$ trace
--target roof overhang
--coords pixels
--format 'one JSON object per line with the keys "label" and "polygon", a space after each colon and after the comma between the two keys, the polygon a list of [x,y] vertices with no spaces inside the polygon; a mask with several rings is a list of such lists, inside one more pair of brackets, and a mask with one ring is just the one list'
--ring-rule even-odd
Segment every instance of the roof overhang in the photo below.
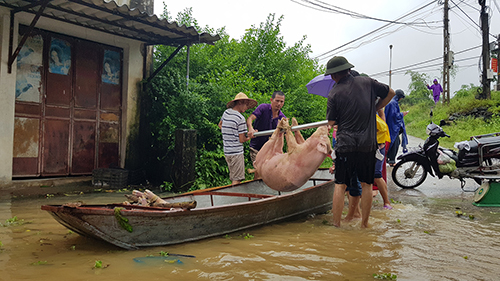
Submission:
{"label": "roof overhang", "polygon": [[207,33],[198,33],[194,27],[188,27],[184,25],[179,26],[176,22],[169,22],[164,19],[160,19],[155,15],[150,15],[138,9],[131,9],[126,5],[118,6],[116,2],[112,0],[49,0],[45,8],[41,8],[45,1],[33,0],[0,0],[0,6],[4,6],[10,8],[14,14],[21,12],[31,13],[35,15],[41,11],[40,16],[53,19],[107,33],[143,42],[148,45],[164,45],[175,46],[190,45],[200,43],[212,44],[221,38],[217,35],[214,36]]}

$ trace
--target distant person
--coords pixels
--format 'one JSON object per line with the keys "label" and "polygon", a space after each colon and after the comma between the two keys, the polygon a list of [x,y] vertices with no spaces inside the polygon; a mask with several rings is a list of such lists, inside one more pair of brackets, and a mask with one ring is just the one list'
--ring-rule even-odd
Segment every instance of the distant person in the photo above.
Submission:
{"label": "distant person", "polygon": [[[287,117],[282,113],[281,108],[283,107],[285,99],[285,94],[280,91],[275,91],[272,95],[270,100],[271,104],[264,103],[259,105],[247,119],[246,121],[248,128],[248,132],[253,134],[254,132],[261,131],[272,130],[276,129],[279,120]],[[257,154],[264,144],[269,140],[270,136],[261,136],[253,138],[250,142],[250,155],[252,163],[254,162]],[[258,174],[255,174],[255,178],[259,178]]]}
{"label": "distant person", "polygon": [[[394,97],[385,108],[385,112],[386,122],[388,126],[390,134],[391,143],[387,155],[387,161],[390,166],[393,167],[395,166],[395,161],[398,151],[400,143],[403,148],[403,152],[407,151],[408,138],[407,137],[404,119],[403,117],[409,112],[407,111],[401,114],[400,110],[399,101],[403,99],[405,96],[404,92],[400,89],[397,89]],[[401,135],[402,141],[400,138]]]}
{"label": "distant person", "polygon": [[258,101],[248,98],[246,94],[239,92],[233,100],[227,103],[227,108],[223,114],[219,124],[222,134],[225,158],[229,168],[230,178],[232,185],[238,184],[245,179],[245,168],[243,143],[253,138],[253,132],[247,132],[247,127],[244,116],[241,114],[247,110],[256,106]]}
{"label": "distant person", "polygon": [[437,79],[434,79],[433,81],[433,85],[429,86],[428,84],[426,85],[428,89],[432,90],[433,94],[433,98],[436,105],[439,102],[440,96],[443,91],[442,86],[439,84]]}
{"label": "distant person", "polygon": [[361,197],[361,213],[362,217],[361,226],[367,228],[372,202],[372,187],[374,179],[375,161],[375,153],[377,149],[376,126],[376,111],[384,107],[394,96],[394,91],[388,86],[368,77],[359,76],[355,77],[350,74],[350,69],[354,67],[344,57],[336,56],[328,61],[325,75],[330,75],[335,83],[328,96],[327,109],[327,119],[331,126],[338,125],[337,138],[335,148],[336,157],[335,166],[336,171],[332,213],[334,226],[340,227],[340,223],[344,204],[344,194],[347,186],[353,177],[357,176],[362,185],[362,193],[370,195]]}

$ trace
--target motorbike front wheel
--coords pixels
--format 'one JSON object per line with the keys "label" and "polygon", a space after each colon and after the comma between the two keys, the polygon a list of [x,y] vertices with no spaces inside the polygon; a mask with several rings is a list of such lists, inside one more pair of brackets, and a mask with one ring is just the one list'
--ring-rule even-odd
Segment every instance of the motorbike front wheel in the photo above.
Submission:
{"label": "motorbike front wheel", "polygon": [[427,173],[423,166],[418,162],[411,160],[405,160],[398,162],[395,166],[392,171],[392,177],[394,182],[400,187],[406,189],[414,188],[418,186],[424,182],[427,176]]}

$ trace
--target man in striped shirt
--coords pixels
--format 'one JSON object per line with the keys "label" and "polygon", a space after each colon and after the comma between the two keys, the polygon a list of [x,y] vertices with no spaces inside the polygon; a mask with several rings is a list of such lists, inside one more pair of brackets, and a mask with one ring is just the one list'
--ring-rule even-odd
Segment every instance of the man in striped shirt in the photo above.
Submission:
{"label": "man in striped shirt", "polygon": [[257,101],[253,99],[248,98],[246,94],[239,92],[234,99],[227,104],[227,109],[224,113],[219,123],[222,134],[225,158],[229,168],[232,185],[238,184],[245,179],[245,167],[243,149],[243,143],[253,138],[253,132],[249,132],[247,136],[247,126],[245,118],[241,113],[242,113],[251,108],[257,107]]}

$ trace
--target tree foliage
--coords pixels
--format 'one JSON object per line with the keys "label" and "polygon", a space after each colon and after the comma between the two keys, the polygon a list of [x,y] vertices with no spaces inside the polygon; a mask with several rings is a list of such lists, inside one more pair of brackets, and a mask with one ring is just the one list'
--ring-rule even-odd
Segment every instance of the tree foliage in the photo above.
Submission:
{"label": "tree foliage", "polygon": [[410,75],[411,81],[408,87],[409,91],[406,98],[402,100],[402,104],[410,105],[414,105],[419,103],[423,103],[431,105],[433,102],[431,98],[432,94],[430,90],[426,86],[430,80],[430,78],[427,74],[423,73],[419,73],[414,71],[407,71],[406,74]]}
{"label": "tree foliage", "polygon": [[[187,47],[183,48],[153,80],[147,92],[152,102],[147,116],[152,134],[151,146],[154,158],[149,165],[171,166],[174,152],[174,134],[176,129],[197,129],[198,159],[196,166],[198,177],[195,187],[215,186],[229,183],[227,166],[222,149],[222,138],[217,125],[229,101],[239,92],[243,92],[260,103],[269,103],[272,92],[279,90],[285,93],[285,105],[282,110],[287,117],[296,117],[301,124],[324,120],[326,111],[326,99],[319,96],[308,94],[305,84],[320,73],[317,60],[308,57],[311,52],[310,46],[303,43],[306,37],[291,46],[287,45],[280,33],[280,28],[283,17],[276,18],[272,13],[258,27],[250,26],[240,40],[231,39],[224,28],[216,30],[209,27],[200,28],[197,22],[192,16],[192,9],[189,8],[178,14],[176,20],[180,24],[192,25],[200,32],[216,33],[222,38],[213,45],[199,44],[189,47],[189,81],[187,75]],[[154,51],[154,63],[156,68],[174,52],[175,47],[159,46]],[[163,181],[173,181],[172,176],[164,173]],[[165,6],[164,17],[171,17]],[[247,117],[253,111],[249,110],[243,115]],[[251,166],[248,156],[246,164]]]}

